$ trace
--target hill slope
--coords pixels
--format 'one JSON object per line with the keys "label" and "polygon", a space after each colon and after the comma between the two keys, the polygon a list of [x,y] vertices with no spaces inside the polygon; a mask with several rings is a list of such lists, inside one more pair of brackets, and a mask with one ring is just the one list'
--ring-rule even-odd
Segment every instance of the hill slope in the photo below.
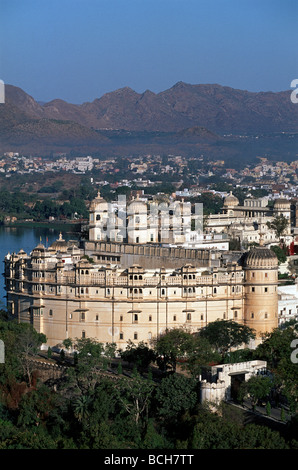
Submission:
{"label": "hill slope", "polygon": [[[14,150],[21,152],[39,153],[66,152],[104,152],[108,154],[117,154],[143,152],[178,152],[186,153],[207,151],[222,158],[230,152],[239,156],[238,148],[243,148],[243,143],[237,135],[242,134],[266,134],[266,145],[260,146],[276,156],[276,141],[271,134],[276,133],[298,133],[298,106],[292,103],[290,99],[291,91],[254,93],[213,84],[205,85],[193,85],[179,82],[171,88],[156,94],[148,90],[140,94],[127,87],[106,94],[92,102],[87,102],[80,105],[71,104],[58,98],[47,103],[40,103],[21,89],[11,85],[5,87],[5,104],[0,104],[0,151]],[[250,146],[253,152],[259,153],[259,142]],[[288,154],[293,155],[293,140]]]}

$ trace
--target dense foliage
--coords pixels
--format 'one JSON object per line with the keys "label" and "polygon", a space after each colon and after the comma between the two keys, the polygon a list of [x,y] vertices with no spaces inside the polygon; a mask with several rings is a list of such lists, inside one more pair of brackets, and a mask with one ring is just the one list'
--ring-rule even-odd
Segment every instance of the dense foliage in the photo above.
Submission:
{"label": "dense foliage", "polygon": [[[0,449],[280,449],[297,448],[297,421],[294,415],[283,434],[266,426],[252,423],[248,424],[241,410],[224,403],[216,412],[212,412],[207,405],[200,404],[197,374],[200,367],[208,365],[219,354],[206,338],[196,337],[184,330],[166,333],[150,348],[144,342],[137,345],[129,343],[126,351],[121,352],[122,359],[114,359],[116,348],[113,343],[101,344],[91,339],[64,340],[65,353],[58,360],[66,366],[60,378],[55,380],[50,377],[46,380],[38,377],[30,361],[46,338],[35,331],[27,324],[18,324],[7,320],[3,311],[0,322],[0,338],[5,342],[5,363],[0,365]],[[291,340],[295,331],[293,325],[269,335],[261,348],[257,348],[256,355],[268,359],[277,373],[277,384],[285,390],[296,377],[296,372],[287,361],[288,352],[287,341]],[[261,383],[248,383],[242,394],[252,393],[256,398],[265,395],[273,384],[268,379]],[[77,348],[76,360],[71,359],[67,352],[71,348]],[[113,360],[122,366],[113,368],[113,373],[107,371],[112,365]],[[161,368],[151,368],[158,359]],[[164,354],[168,355],[166,361],[161,360]]]}

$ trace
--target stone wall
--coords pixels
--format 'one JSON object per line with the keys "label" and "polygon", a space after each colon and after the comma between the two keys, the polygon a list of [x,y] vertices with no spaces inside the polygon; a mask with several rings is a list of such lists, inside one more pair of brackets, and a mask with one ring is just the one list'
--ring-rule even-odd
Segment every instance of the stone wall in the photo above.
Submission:
{"label": "stone wall", "polygon": [[97,257],[104,254],[107,258],[120,257],[120,263],[123,268],[127,268],[137,263],[146,269],[153,269],[162,267],[167,268],[177,268],[189,263],[196,267],[218,267],[220,263],[220,253],[212,250],[203,250],[172,247],[164,247],[157,245],[143,245],[125,244],[99,241],[97,242],[87,241],[85,244],[85,252],[88,256],[93,257],[97,260]]}

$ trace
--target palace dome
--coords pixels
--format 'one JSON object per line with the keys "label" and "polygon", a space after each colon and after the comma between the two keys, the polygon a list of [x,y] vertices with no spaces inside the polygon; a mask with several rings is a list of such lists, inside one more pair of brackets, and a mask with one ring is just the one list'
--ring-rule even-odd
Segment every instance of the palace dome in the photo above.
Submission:
{"label": "palace dome", "polygon": [[66,252],[68,248],[68,244],[67,243],[62,237],[62,233],[60,233],[59,236],[59,238],[51,244],[51,248],[55,250],[55,251]]}
{"label": "palace dome", "polygon": [[95,199],[93,199],[90,205],[89,210],[91,212],[98,210],[98,206],[100,206],[101,210],[108,210],[108,203],[105,199],[101,197],[100,192],[99,190],[98,193]]}
{"label": "palace dome", "polygon": [[239,201],[237,197],[232,194],[232,190],[229,195],[224,199],[224,206],[228,206],[229,207],[233,206],[237,206],[239,205]]}
{"label": "palace dome", "polygon": [[259,247],[254,247],[252,248],[242,256],[242,263],[243,267],[247,269],[262,268],[278,268],[278,259],[275,253],[271,250],[265,247],[261,246]]}
{"label": "palace dome", "polygon": [[137,194],[137,198],[132,200],[128,206],[128,214],[141,213],[147,213],[147,204],[138,197],[138,195]]}
{"label": "palace dome", "polygon": [[291,203],[288,199],[284,198],[279,198],[275,200],[274,205],[274,209],[278,209],[276,208],[283,209],[290,209]]}

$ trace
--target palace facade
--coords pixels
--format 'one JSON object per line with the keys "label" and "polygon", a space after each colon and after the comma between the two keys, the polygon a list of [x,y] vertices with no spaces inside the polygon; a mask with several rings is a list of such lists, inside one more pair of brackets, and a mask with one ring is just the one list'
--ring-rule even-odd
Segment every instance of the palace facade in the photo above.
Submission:
{"label": "palace facade", "polygon": [[[11,316],[21,322],[31,323],[37,331],[46,334],[48,347],[59,346],[65,338],[93,338],[102,343],[115,342],[118,348],[125,349],[128,341],[149,343],[153,338],[170,328],[186,327],[192,333],[218,319],[231,319],[257,330],[257,339],[253,347],[259,342],[262,333],[272,331],[278,324],[278,259],[272,251],[262,246],[252,248],[247,252],[222,252],[214,250],[201,250],[164,246],[150,241],[151,234],[145,230],[145,217],[134,224],[142,223],[142,230],[135,229],[130,232],[131,239],[127,242],[106,240],[100,225],[106,212],[98,212],[98,202],[102,210],[104,202],[99,196],[90,207],[89,239],[80,245],[63,240],[62,236],[47,249],[41,242],[29,255],[22,250],[17,253],[8,254],[5,258],[5,280],[8,310]],[[110,221],[106,217],[105,226]],[[139,240],[134,239],[139,232]]]}

